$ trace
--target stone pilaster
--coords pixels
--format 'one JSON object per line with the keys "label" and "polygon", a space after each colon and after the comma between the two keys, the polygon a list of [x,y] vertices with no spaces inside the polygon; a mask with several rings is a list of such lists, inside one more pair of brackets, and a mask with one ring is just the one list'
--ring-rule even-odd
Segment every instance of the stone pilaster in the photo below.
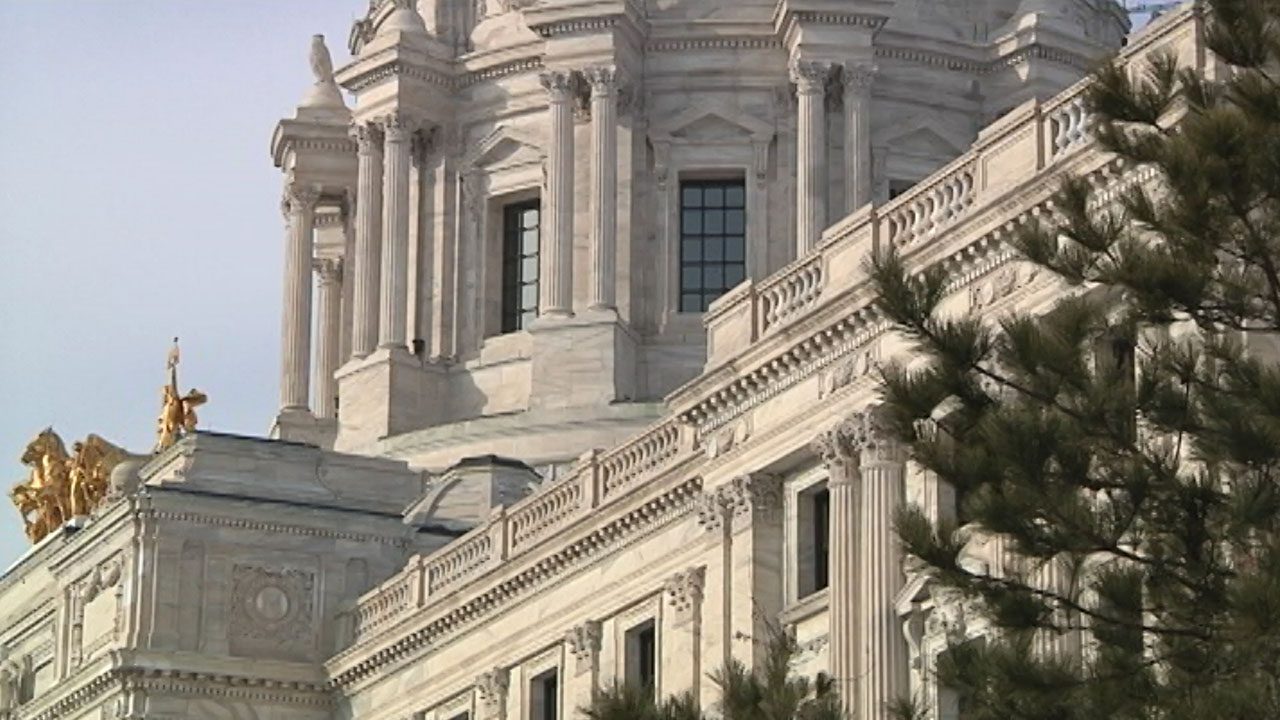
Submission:
{"label": "stone pilaster", "polygon": [[592,198],[591,211],[591,293],[589,307],[594,310],[612,310],[616,308],[616,241],[618,185],[617,175],[618,153],[617,126],[617,71],[611,67],[595,67],[585,71],[591,90]]}
{"label": "stone pilaster", "polygon": [[867,64],[846,64],[841,75],[845,132],[844,145],[846,212],[851,213],[872,201],[873,186],[871,140],[871,90],[876,72],[875,66]]}
{"label": "stone pilaster", "polygon": [[414,129],[410,119],[401,112],[395,112],[382,119],[384,138],[384,190],[383,237],[378,347],[406,349],[408,302],[411,140]]}
{"label": "stone pilaster", "polygon": [[352,357],[361,359],[371,353],[377,344],[378,330],[378,301],[381,267],[381,232],[383,160],[380,131],[373,124],[362,123],[353,126],[352,135],[356,141],[358,162],[354,259],[352,270],[354,274],[353,304]]}
{"label": "stone pilaster", "polygon": [[572,661],[565,670],[565,680],[566,696],[569,701],[565,707],[577,709],[590,706],[599,685],[600,653],[602,641],[602,629],[599,621],[588,620],[574,627],[566,633],[565,642]]}
{"label": "stone pilaster", "polygon": [[311,270],[314,236],[315,209],[320,193],[314,188],[291,184],[287,189],[284,203],[287,213],[288,232],[284,266],[284,289],[282,321],[281,411],[306,411],[309,407],[308,376],[310,365],[312,308],[312,291]]}
{"label": "stone pilaster", "polygon": [[796,199],[797,257],[803,256],[816,246],[826,222],[826,179],[825,96],[827,81],[831,74],[832,64],[828,62],[793,60],[790,67],[791,80],[796,84],[797,102],[797,194]]}
{"label": "stone pilaster", "polygon": [[703,565],[680,571],[666,580],[662,588],[668,608],[662,615],[662,657],[673,659],[663,664],[661,693],[665,696],[678,695],[688,691],[696,698],[700,697],[699,686],[702,675],[702,609],[707,572]]}
{"label": "stone pilaster", "polygon": [[857,717],[861,720],[887,720],[889,703],[908,691],[908,652],[895,604],[904,583],[900,542],[894,530],[894,515],[903,502],[905,490],[906,448],[888,432],[878,409],[863,411],[853,419],[860,440],[858,511],[856,522],[859,587],[858,628],[861,648],[857,692]]}
{"label": "stone pilaster", "polygon": [[567,317],[572,315],[573,299],[573,255],[574,137],[573,97],[574,75],[568,71],[548,71],[541,74],[540,81],[548,93],[550,136],[550,147],[547,159],[547,184],[543,202],[544,220],[540,267],[539,314],[542,318]]}
{"label": "stone pilaster", "polygon": [[503,720],[506,716],[506,709],[509,684],[509,671],[504,668],[495,668],[487,672],[481,674],[476,681],[478,715],[480,720]]}
{"label": "stone pilaster", "polygon": [[314,380],[315,394],[314,412],[318,419],[330,420],[336,417],[337,384],[334,376],[339,362],[341,317],[342,261],[337,258],[316,259],[314,266],[318,292],[317,304],[319,312],[315,350],[316,363]]}
{"label": "stone pilaster", "polygon": [[855,421],[845,421],[835,428],[820,435],[813,443],[813,449],[822,459],[828,471],[830,553],[828,557],[829,601],[829,671],[836,685],[846,715],[853,717],[857,688],[859,644],[858,640],[859,588],[856,524],[858,511],[859,449],[861,442],[861,425]]}

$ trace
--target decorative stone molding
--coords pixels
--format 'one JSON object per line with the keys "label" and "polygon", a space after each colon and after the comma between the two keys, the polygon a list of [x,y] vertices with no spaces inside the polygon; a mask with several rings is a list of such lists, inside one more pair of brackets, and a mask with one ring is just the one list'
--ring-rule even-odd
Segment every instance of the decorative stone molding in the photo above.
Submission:
{"label": "decorative stone molding", "polygon": [[341,282],[343,267],[343,262],[341,258],[316,258],[313,262],[313,269],[321,284]]}
{"label": "decorative stone molding", "polygon": [[879,70],[878,66],[868,63],[845,63],[840,74],[840,83],[845,92],[863,93],[871,90]]}
{"label": "decorative stone molding", "polygon": [[404,538],[306,526],[203,514],[149,509],[138,509],[139,518],[148,517],[157,520],[217,527],[224,527],[271,533],[278,533],[309,537],[377,543],[403,549],[408,546],[408,541]]}
{"label": "decorative stone molding", "polygon": [[824,93],[835,66],[834,63],[822,61],[793,60],[788,67],[790,80],[795,84],[797,94],[817,94]]}
{"label": "decorative stone molding", "polygon": [[575,89],[575,75],[572,71],[560,70],[546,70],[539,73],[539,82],[546,91],[552,102],[568,102]]}
{"label": "decorative stone molding", "polygon": [[566,632],[566,643],[570,652],[576,661],[576,674],[582,674],[587,672],[596,666],[602,641],[602,630],[600,622],[588,620]]}
{"label": "decorative stone molding", "polygon": [[383,131],[385,142],[407,142],[422,126],[422,122],[418,119],[401,110],[396,110],[380,117],[376,121]]}
{"label": "decorative stone molding", "polygon": [[380,155],[382,151],[381,127],[375,122],[354,122],[349,129],[349,134],[356,145],[356,150],[359,155],[369,156]]}
{"label": "decorative stone molding", "polygon": [[232,569],[232,587],[227,631],[233,654],[240,648],[277,657],[308,656],[315,648],[316,622],[314,604],[315,573],[295,568],[276,569],[258,566],[237,564]]}
{"label": "decorative stone molding", "polygon": [[509,687],[509,671],[505,668],[494,668],[476,677],[475,684],[479,709],[483,718],[498,719],[505,717],[506,713],[506,700]]}
{"label": "decorative stone molding", "polygon": [[881,365],[880,356],[880,345],[878,341],[873,341],[868,346],[833,364],[826,371],[822,379],[820,390],[820,397],[827,397],[865,378],[875,378]]}
{"label": "decorative stone molding", "polygon": [[699,524],[705,529],[714,531],[722,528],[727,521],[734,530],[739,529],[748,521],[758,519],[774,519],[781,512],[783,495],[781,478],[774,475],[758,473],[739,477],[702,495],[698,508]]}
{"label": "decorative stone molding", "polygon": [[696,566],[679,572],[667,579],[664,584],[664,591],[668,605],[680,620],[688,620],[699,610],[704,596],[705,576],[706,566]]}
{"label": "decorative stone molding", "polygon": [[303,212],[309,212],[314,210],[321,196],[319,187],[296,182],[291,182],[286,186],[282,205],[282,209],[287,207],[288,213],[292,215]]}

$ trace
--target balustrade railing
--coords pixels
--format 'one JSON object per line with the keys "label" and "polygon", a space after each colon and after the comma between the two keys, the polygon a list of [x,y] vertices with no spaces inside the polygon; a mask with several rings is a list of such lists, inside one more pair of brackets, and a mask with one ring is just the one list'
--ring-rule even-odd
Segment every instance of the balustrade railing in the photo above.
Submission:
{"label": "balustrade railing", "polygon": [[602,487],[602,498],[609,498],[614,496],[660,469],[676,456],[680,448],[680,427],[673,419],[648,430],[619,447],[602,455],[599,461]]}
{"label": "balustrade railing", "polygon": [[823,284],[823,267],[820,255],[815,254],[792,272],[786,273],[761,284],[757,292],[760,305],[759,321],[761,335],[773,327],[799,314],[816,303]]}

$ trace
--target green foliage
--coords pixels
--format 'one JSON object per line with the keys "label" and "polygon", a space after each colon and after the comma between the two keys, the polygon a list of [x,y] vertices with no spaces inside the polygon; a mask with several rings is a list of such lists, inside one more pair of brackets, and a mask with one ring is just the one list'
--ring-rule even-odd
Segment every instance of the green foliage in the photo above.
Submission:
{"label": "green foliage", "polygon": [[[897,529],[908,553],[921,559],[940,584],[972,598],[1000,631],[986,643],[952,647],[938,669],[942,680],[960,693],[964,718],[1280,718],[1280,365],[1280,84],[1280,1],[1220,0],[1205,7],[1205,41],[1234,70],[1215,83],[1158,56],[1140,74],[1114,64],[1100,69],[1088,94],[1097,141],[1131,167],[1153,170],[1159,183],[1134,186],[1108,207],[1084,179],[1063,179],[1052,220],[1026,225],[1014,244],[1028,260],[1058,275],[1073,289],[1049,313],[990,320],[939,313],[948,278],[939,269],[912,275],[892,252],[875,259],[872,269],[882,311],[930,362],[920,369],[886,368],[882,388],[894,429],[912,448],[913,459],[956,488],[960,524],[1002,535],[1022,562],[1000,578],[966,568],[959,560],[967,537],[955,524],[933,525],[917,508],[901,512]],[[1086,630],[1092,649],[1080,659],[1034,653],[1032,638]],[[1037,581],[1037,569],[1051,560],[1066,569],[1066,584]]]}
{"label": "green foliage", "polygon": [[[724,667],[710,676],[721,692],[716,711],[723,720],[837,720],[841,717],[839,701],[830,680],[821,674],[815,681],[790,674],[790,665],[799,649],[794,638],[779,628],[771,626],[763,662],[753,671],[748,671],[740,661],[733,659]],[[590,707],[581,711],[593,720],[702,720],[704,716],[692,694],[673,696],[659,702],[651,689],[618,683],[596,694]]]}

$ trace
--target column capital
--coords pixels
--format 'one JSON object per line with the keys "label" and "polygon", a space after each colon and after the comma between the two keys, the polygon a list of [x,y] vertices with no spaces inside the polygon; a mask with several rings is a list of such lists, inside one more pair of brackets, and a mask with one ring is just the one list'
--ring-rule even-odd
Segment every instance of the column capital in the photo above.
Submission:
{"label": "column capital", "polygon": [[824,94],[827,82],[830,77],[835,66],[833,62],[793,59],[789,65],[789,74],[792,81],[796,86],[798,94],[805,95],[817,95]]}
{"label": "column capital", "polygon": [[401,110],[396,110],[379,117],[377,121],[385,136],[385,142],[407,142],[422,126],[422,121]]}
{"label": "column capital", "polygon": [[576,671],[580,674],[589,670],[595,664],[597,655],[601,649],[602,637],[601,622],[592,620],[588,620],[567,631],[565,639],[570,653],[577,661]]}
{"label": "column capital", "polygon": [[340,281],[342,276],[343,262],[341,258],[314,258],[312,267],[321,284],[335,284]]}
{"label": "column capital", "polygon": [[583,75],[590,87],[592,98],[610,96],[616,93],[622,80],[622,74],[616,66],[608,65],[591,66],[583,71]]}
{"label": "column capital", "polygon": [[354,122],[349,126],[348,135],[357,143],[357,154],[367,156],[380,154],[382,141],[381,129],[376,121],[365,121],[361,122]]}
{"label": "column capital", "polygon": [[574,89],[574,72],[569,70],[549,70],[540,73],[539,80],[542,86],[547,90],[550,101],[554,103],[567,102],[571,99]]}
{"label": "column capital", "polygon": [[509,684],[509,671],[505,668],[496,667],[478,676],[475,683],[481,705],[484,710],[483,716],[489,718],[500,718],[505,716],[506,697]]}
{"label": "column capital", "polygon": [[859,63],[850,62],[843,65],[840,75],[840,81],[846,97],[853,95],[864,95],[870,91],[878,74],[879,70],[875,64],[863,62]]}
{"label": "column capital", "polygon": [[419,132],[414,134],[411,139],[411,159],[417,167],[425,167],[429,164],[430,160],[441,148],[441,126],[433,126],[429,128],[424,128]]}
{"label": "column capital", "polygon": [[687,619],[700,607],[703,597],[705,582],[705,566],[698,566],[688,568],[673,575],[664,582],[663,589],[669,605],[673,608],[678,618]]}
{"label": "column capital", "polygon": [[283,201],[287,206],[290,213],[313,211],[320,198],[320,192],[317,187],[296,182],[290,182],[285,188]]}
{"label": "column capital", "polygon": [[832,429],[820,434],[811,444],[812,450],[820,456],[829,469],[864,466],[881,462],[900,462],[906,460],[906,447],[892,434],[883,406],[876,405],[853,414]]}
{"label": "column capital", "polygon": [[728,483],[703,494],[698,507],[699,523],[706,530],[717,530],[729,522],[732,529],[735,524],[741,529],[744,520],[758,516],[771,517],[782,509],[781,479],[777,476],[763,473],[756,473],[737,477]]}

